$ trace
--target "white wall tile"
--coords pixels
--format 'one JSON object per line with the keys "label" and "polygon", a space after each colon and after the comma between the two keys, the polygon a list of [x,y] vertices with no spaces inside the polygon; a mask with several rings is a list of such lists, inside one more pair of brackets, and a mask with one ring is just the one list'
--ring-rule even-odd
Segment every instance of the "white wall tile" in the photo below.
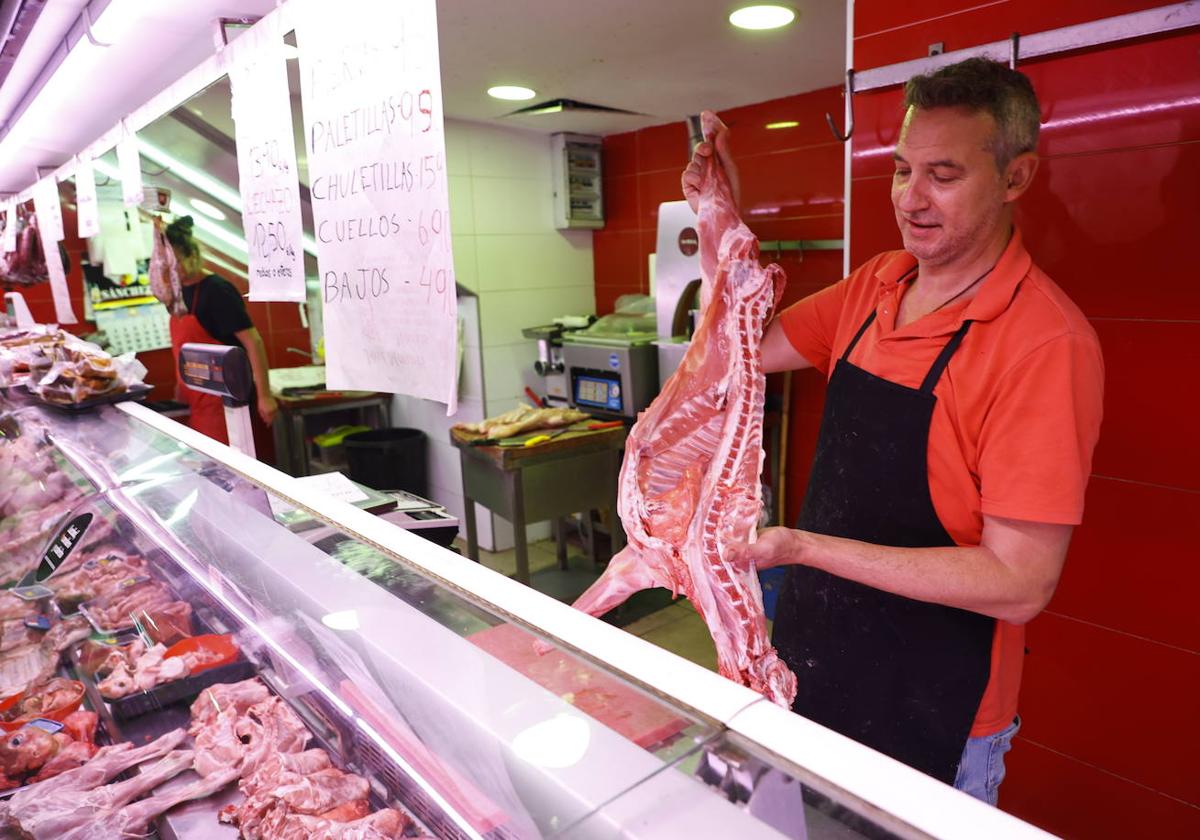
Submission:
{"label": "white wall tile", "polygon": [[448,175],[448,181],[450,212],[450,231],[453,237],[464,235],[471,235],[475,233],[474,222],[474,209],[473,186],[471,177],[467,175]]}
{"label": "white wall tile", "polygon": [[[533,352],[537,349],[535,343],[522,335],[522,328],[548,323],[555,317],[567,314],[589,314],[594,312],[595,300],[594,288],[589,286],[574,286],[563,288],[483,293],[480,297],[481,336],[484,347],[507,345],[528,342]],[[488,374],[485,366],[485,383]]]}
{"label": "white wall tile", "polygon": [[479,347],[465,347],[460,372],[459,399],[480,401],[484,399],[482,354]]}
{"label": "white wall tile", "polygon": [[524,380],[522,374],[525,368],[531,368],[537,357],[536,343],[528,339],[524,343],[491,347],[485,348],[483,352],[483,375],[486,383],[487,407],[490,412],[498,403],[509,406],[505,410],[512,409],[512,398],[523,399]]}
{"label": "white wall tile", "polygon": [[446,170],[449,176],[471,175],[470,156],[470,136],[476,129],[476,124],[458,120],[446,119],[444,125],[447,162]]}
{"label": "white wall tile", "polygon": [[457,300],[458,310],[463,322],[463,338],[465,346],[477,348],[481,346],[480,333],[479,301],[477,296],[462,295]]}
{"label": "white wall tile", "polygon": [[473,292],[479,292],[479,287],[477,249],[477,237],[470,235],[460,235],[454,234],[451,242],[453,261],[456,282]]}
{"label": "white wall tile", "polygon": [[551,175],[550,152],[550,139],[548,134],[477,123],[471,125],[471,130],[466,132],[470,151],[471,174],[476,177],[539,177],[549,179]]}
{"label": "white wall tile", "polygon": [[542,233],[553,229],[553,205],[550,178],[537,179],[504,177],[476,177],[472,179],[476,234]]}
{"label": "white wall tile", "polygon": [[592,235],[590,231],[554,231],[534,234],[510,235],[480,235],[475,240],[478,270],[478,288],[481,292],[577,286],[594,287]]}

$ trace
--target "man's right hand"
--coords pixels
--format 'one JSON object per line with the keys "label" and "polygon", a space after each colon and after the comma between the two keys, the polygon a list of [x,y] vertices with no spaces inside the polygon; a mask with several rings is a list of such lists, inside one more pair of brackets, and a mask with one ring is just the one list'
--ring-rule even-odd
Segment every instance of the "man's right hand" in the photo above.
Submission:
{"label": "man's right hand", "polygon": [[740,207],[740,185],[738,172],[729,147],[729,128],[714,115],[711,117],[718,127],[714,137],[697,145],[692,158],[681,177],[683,193],[693,212],[698,212],[699,192],[703,177],[703,168],[707,159],[713,154],[714,146],[718,159],[728,178],[735,203]]}

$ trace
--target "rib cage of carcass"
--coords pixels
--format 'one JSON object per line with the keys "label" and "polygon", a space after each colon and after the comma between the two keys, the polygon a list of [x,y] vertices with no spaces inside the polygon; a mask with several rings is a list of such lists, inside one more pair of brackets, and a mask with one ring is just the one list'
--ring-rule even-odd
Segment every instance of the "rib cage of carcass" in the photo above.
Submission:
{"label": "rib cage of carcass", "polygon": [[[796,679],[769,643],[759,583],[754,570],[739,570],[724,559],[728,544],[754,540],[761,505],[762,429],[765,383],[759,348],[763,332],[782,294],[785,277],[778,265],[759,266],[757,239],[740,220],[727,176],[713,155],[705,160],[698,212],[702,281],[702,318],[681,364],[630,431],[619,483],[618,511],[629,541],[627,547],[613,558],[603,576],[583,594],[574,606],[593,615],[603,614],[642,589],[664,587],[687,596],[704,620],[714,640],[721,674],[756,690],[780,705],[790,706],[796,692]],[[719,123],[706,112],[704,136],[712,138]]]}

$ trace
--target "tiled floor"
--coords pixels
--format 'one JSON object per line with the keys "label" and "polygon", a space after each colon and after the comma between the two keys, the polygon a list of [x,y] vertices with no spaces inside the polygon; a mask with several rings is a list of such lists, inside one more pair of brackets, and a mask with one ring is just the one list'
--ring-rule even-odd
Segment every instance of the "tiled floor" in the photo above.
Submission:
{"label": "tiled floor", "polygon": [[[627,625],[624,629],[711,670],[716,670],[716,653],[705,624],[688,601],[681,599],[666,608],[657,611]],[[554,567],[557,561],[554,541],[549,540],[529,544],[529,558],[531,574]],[[496,553],[480,550],[480,562],[494,570],[510,576],[515,574],[515,558],[513,549]],[[459,548],[465,554],[465,546]],[[578,554],[577,549],[570,554]]]}

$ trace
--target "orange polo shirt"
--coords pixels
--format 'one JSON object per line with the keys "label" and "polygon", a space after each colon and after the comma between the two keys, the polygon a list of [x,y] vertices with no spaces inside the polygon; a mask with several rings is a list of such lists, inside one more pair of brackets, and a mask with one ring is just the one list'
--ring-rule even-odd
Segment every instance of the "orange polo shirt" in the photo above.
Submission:
{"label": "orange polo shirt", "polygon": [[[1033,262],[1016,230],[998,263],[971,300],[945,307],[897,330],[896,317],[902,295],[912,284],[898,282],[917,262],[907,251],[886,252],[871,259],[842,281],[796,303],[779,314],[782,328],[794,348],[827,376],[873,308],[877,316],[851,354],[849,362],[877,376],[917,389],[942,348],[966,318],[974,322],[935,389],[936,399],[928,444],[928,476],[933,505],[944,527],[959,546],[980,545],[984,515],[1036,522],[1076,525],[1081,521],[1085,489],[1102,416],[1103,364],[1097,335],[1080,310]],[[970,736],[990,735],[1008,726],[1016,715],[1024,647],[1024,627],[997,620],[993,644],[990,677]]]}

